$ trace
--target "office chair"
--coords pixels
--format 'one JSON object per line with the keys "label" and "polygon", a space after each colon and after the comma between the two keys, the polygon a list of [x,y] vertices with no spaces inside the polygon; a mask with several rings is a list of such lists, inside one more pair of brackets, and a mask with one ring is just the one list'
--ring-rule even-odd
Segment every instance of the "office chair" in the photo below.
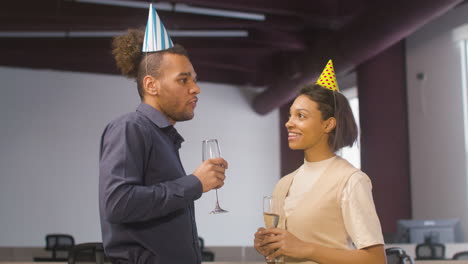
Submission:
{"label": "office chair", "polygon": [[468,260],[468,251],[460,251],[462,252],[458,252],[451,258],[454,260]]}
{"label": "office chair", "polygon": [[66,234],[47,234],[45,238],[46,244],[45,250],[52,251],[52,257],[34,257],[34,261],[51,262],[66,262],[69,257],[58,257],[57,254],[59,252],[68,252],[74,245],[74,240],[73,236]]}
{"label": "office chair", "polygon": [[201,253],[202,261],[205,262],[210,262],[214,261],[215,257],[215,256],[214,252],[206,250],[205,251],[204,244],[204,239],[200,237],[199,238],[199,244]]}
{"label": "office chair", "polygon": [[412,257],[406,254],[406,253],[402,248],[396,247],[391,247],[393,248],[389,248],[385,249],[387,264],[414,264],[414,261]]}
{"label": "office chair", "polygon": [[70,250],[68,260],[68,264],[74,264],[82,262],[91,263],[103,264],[104,262],[109,261],[105,256],[104,251],[103,244],[99,242],[95,242],[91,243],[87,243],[77,244]]}
{"label": "office chair", "polygon": [[416,246],[416,260],[436,260],[445,259],[445,245],[443,244],[438,243],[434,243],[429,239],[425,239],[425,242]]}

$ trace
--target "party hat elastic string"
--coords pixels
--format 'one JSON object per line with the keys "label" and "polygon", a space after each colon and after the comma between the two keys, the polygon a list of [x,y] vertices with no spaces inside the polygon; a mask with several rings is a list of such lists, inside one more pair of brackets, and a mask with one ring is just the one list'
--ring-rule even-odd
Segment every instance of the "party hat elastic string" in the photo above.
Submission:
{"label": "party hat elastic string", "polygon": [[[333,95],[334,103],[333,116],[337,121],[336,112],[337,106],[336,93],[340,91],[339,90],[338,84],[336,79],[336,75],[333,67],[333,63],[331,59],[327,62],[327,63],[324,69],[316,82],[316,84],[317,84],[324,88],[332,91]],[[333,144],[336,145],[337,139],[335,135]],[[336,128],[335,126],[335,130],[336,132]],[[336,126],[338,125],[337,123]]]}
{"label": "party hat elastic string", "polygon": [[173,47],[173,43],[169,35],[153,6],[152,2],[149,7],[149,11],[147,25],[145,31],[144,39],[142,49],[143,54],[144,52],[145,66],[146,74],[148,74],[148,52],[153,52],[162,51]]}
{"label": "party hat elastic string", "polygon": [[339,92],[339,89],[338,84],[336,79],[336,75],[334,69],[332,60],[330,59],[327,63],[321,74],[316,82],[316,83],[324,88],[331,90],[333,92],[334,100],[334,116],[336,113],[336,97],[335,92]]}

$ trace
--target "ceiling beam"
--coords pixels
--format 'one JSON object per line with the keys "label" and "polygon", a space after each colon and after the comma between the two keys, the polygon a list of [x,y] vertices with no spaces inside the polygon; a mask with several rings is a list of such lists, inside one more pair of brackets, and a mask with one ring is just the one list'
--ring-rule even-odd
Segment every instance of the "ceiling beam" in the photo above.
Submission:
{"label": "ceiling beam", "polygon": [[[344,1],[345,4],[338,4],[338,0],[317,2],[313,7],[308,1],[294,1],[293,4],[282,1],[264,1],[257,5],[257,1],[232,1],[220,0],[218,1],[199,1],[199,4],[205,7],[238,7],[237,11],[243,4],[248,11],[253,8],[265,7],[281,10],[291,10],[286,12],[274,12],[267,15],[267,21],[257,21],[241,20],[233,18],[216,17],[167,11],[157,11],[161,18],[169,29],[222,28],[259,28],[267,26],[271,29],[283,31],[299,32],[305,28],[330,29],[336,29],[358,14],[362,8],[360,3],[365,0]],[[100,31],[102,27],[109,28],[117,24],[119,28],[134,27],[144,27],[146,22],[147,10],[140,8],[130,8],[126,7],[81,3],[70,0],[66,1],[44,0],[40,1],[27,1],[28,8],[23,8],[24,3],[8,2],[0,8],[0,25],[4,28],[10,26],[17,28],[30,25],[37,27],[41,26],[54,28],[60,25],[71,27],[80,27],[91,28],[95,25]],[[198,2],[186,1],[177,1],[177,3],[184,3],[188,4]],[[334,10],[328,13],[327,9]]]}
{"label": "ceiling beam", "polygon": [[260,114],[265,114],[278,107],[290,102],[297,94],[300,87],[305,84],[315,82],[328,59],[333,58],[335,69],[338,73],[345,73],[413,33],[423,25],[454,7],[463,0],[418,0],[410,1],[400,0],[376,4],[373,9],[368,10],[366,14],[354,21],[350,25],[336,33],[334,37],[323,41],[312,51],[289,59],[289,64],[299,65],[297,73],[292,75],[289,71],[278,71],[278,79],[273,82],[269,89],[255,98],[253,102],[253,108]]}
{"label": "ceiling beam", "polygon": [[220,0],[216,1],[208,0],[178,0],[177,3],[183,3],[191,5],[244,11],[249,12],[255,12],[275,15],[309,17],[316,16],[325,16],[329,17],[338,16],[355,13],[355,10],[360,8],[365,5],[366,0],[352,0],[342,1],[338,0],[316,1],[311,5],[310,0],[297,0],[293,1],[275,0],[264,0],[260,1],[242,0],[238,0],[234,1],[230,0]]}
{"label": "ceiling beam", "polygon": [[[0,49],[7,50],[0,58],[0,65],[7,66],[46,69],[112,74],[120,74],[111,55],[110,39],[49,39],[39,39],[1,39],[0,44]],[[241,85],[248,83],[258,85],[265,85],[265,80],[261,77],[269,67],[264,65],[275,50],[263,48],[252,49],[231,47],[229,53],[223,48],[204,47],[189,49],[189,56],[199,76],[199,81],[222,82]]]}
{"label": "ceiling beam", "polygon": [[[47,69],[65,71],[106,74],[121,75],[115,64],[115,62],[109,50],[100,48],[81,52],[79,48],[71,49],[53,49],[47,50],[40,48],[34,48],[26,51],[23,49],[9,49],[8,53],[1,57],[0,61],[0,65],[4,66],[40,69]],[[216,62],[213,60],[207,62],[192,60],[195,66],[200,81],[210,82],[227,83],[241,85],[247,83],[251,83],[257,73],[253,71],[246,71],[245,68],[231,64]]]}
{"label": "ceiling beam", "polygon": [[[231,38],[227,37],[221,38],[211,38],[209,46],[214,47],[232,48],[240,47],[264,47],[288,50],[304,50],[306,47],[306,40],[302,38],[299,34],[295,34],[286,32],[260,28],[248,30],[248,37],[236,38]],[[127,27],[116,27],[115,24],[118,19],[102,21],[99,23],[99,28],[97,28],[92,20],[80,20],[80,24],[75,24],[75,19],[58,19],[51,17],[47,20],[45,19],[40,22],[36,20],[27,21],[23,20],[17,20],[13,21],[8,19],[0,18],[0,31],[5,32],[18,32],[25,31],[30,32],[35,31],[39,32],[58,31],[62,32],[73,31],[106,31],[125,32]],[[182,44],[187,47],[206,47],[207,43],[205,38],[199,39],[188,37],[176,37],[172,37],[174,41]],[[120,19],[117,21],[122,21],[126,19]]]}
{"label": "ceiling beam", "polygon": [[[0,30],[4,30],[8,29],[15,30],[39,30],[62,29],[84,29],[107,30],[119,30],[131,27],[144,27],[146,24],[146,13],[139,15],[127,15],[121,16],[107,13],[102,15],[96,16],[85,15],[86,13],[79,15],[69,15],[65,14],[55,15],[44,15],[39,13],[34,15],[14,14],[4,15],[0,16]],[[268,22],[266,24],[262,22],[245,20],[238,20],[230,18],[224,18],[187,14],[160,12],[159,15],[168,29],[248,29],[252,28],[255,29],[262,28],[268,25],[268,28],[275,30],[297,32],[304,28],[303,21],[299,19],[276,16],[268,18]],[[332,23],[338,23],[341,21],[337,20]]]}
{"label": "ceiling beam", "polygon": [[233,48],[227,53],[225,48],[211,48],[195,49],[191,48],[189,51],[189,56],[196,70],[201,65],[230,70],[240,72],[261,74],[264,70],[264,64],[267,59],[274,54],[274,51],[270,49],[260,48],[254,49],[250,48],[246,49],[242,48]]}

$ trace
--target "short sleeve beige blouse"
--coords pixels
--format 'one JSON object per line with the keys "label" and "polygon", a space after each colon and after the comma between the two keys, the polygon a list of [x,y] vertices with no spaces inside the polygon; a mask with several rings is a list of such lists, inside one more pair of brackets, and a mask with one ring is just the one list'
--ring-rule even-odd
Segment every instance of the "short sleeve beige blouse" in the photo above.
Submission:
{"label": "short sleeve beige blouse", "polygon": [[[360,249],[374,245],[380,244],[384,244],[380,223],[375,208],[372,195],[372,185],[370,179],[362,171],[357,171],[349,179],[344,188],[341,203],[344,224],[349,237],[349,249]],[[294,178],[284,203],[284,210],[287,218],[292,211],[305,194],[314,184],[319,177],[325,170],[335,157],[329,159],[317,162],[309,162],[305,161],[298,171]]]}

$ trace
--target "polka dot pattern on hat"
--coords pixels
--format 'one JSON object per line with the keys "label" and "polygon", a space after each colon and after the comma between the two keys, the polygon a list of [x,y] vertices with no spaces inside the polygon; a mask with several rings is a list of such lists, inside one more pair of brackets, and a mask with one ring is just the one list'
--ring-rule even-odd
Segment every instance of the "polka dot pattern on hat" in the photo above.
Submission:
{"label": "polka dot pattern on hat", "polygon": [[333,66],[332,60],[329,60],[323,71],[320,76],[316,83],[324,87],[325,88],[332,90],[339,91],[338,85],[336,81],[336,77]]}

